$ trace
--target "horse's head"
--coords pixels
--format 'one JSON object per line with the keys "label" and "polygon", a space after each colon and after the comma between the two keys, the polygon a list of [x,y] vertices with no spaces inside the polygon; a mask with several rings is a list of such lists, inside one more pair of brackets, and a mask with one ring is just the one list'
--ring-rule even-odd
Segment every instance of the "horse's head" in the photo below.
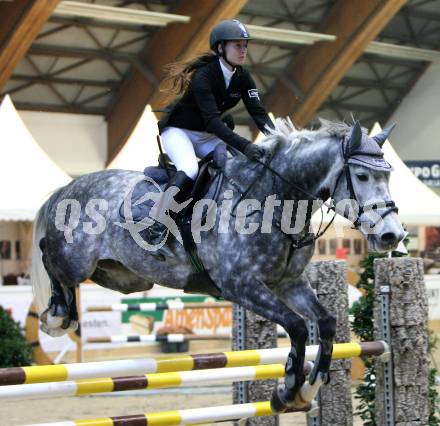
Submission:
{"label": "horse's head", "polygon": [[383,157],[383,153],[381,147],[394,127],[387,128],[378,135],[371,137],[362,132],[361,125],[357,122],[343,140],[341,153],[343,165],[337,172],[334,181],[333,197],[336,207],[336,211],[349,219],[368,241],[370,251],[383,252],[395,249],[400,241],[404,238],[405,232],[397,215],[397,207],[392,200],[389,190],[389,178],[392,167]]}

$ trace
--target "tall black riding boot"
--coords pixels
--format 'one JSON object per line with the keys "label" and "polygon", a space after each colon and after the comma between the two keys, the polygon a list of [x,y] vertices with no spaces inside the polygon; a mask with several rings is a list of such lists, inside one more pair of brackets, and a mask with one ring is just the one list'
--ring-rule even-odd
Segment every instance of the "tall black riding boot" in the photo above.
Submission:
{"label": "tall black riding boot", "polygon": [[[170,180],[166,186],[164,192],[168,189],[173,186],[179,188],[179,192],[173,197],[175,201],[180,204],[184,203],[189,197],[194,183],[193,179],[189,178],[184,171],[178,171]],[[160,243],[163,239],[164,235],[166,231],[166,227],[161,223],[156,221],[152,226],[148,227],[145,231],[147,233],[146,237],[150,243],[155,244]],[[169,214],[173,217],[176,217],[176,214],[170,210]],[[165,205],[166,206],[161,207],[165,210],[169,207]]]}

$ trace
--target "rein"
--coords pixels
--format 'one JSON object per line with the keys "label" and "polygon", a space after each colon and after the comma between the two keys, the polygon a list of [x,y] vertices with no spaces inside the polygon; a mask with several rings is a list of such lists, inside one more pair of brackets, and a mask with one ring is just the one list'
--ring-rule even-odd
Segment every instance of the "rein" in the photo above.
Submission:
{"label": "rein", "polygon": [[[347,184],[347,188],[350,194],[350,199],[354,199],[359,207],[356,218],[353,223],[354,229],[359,229],[361,225],[361,215],[370,209],[376,211],[380,208],[388,208],[381,213],[377,213],[383,219],[389,214],[393,212],[398,212],[398,208],[393,200],[386,201],[364,205],[362,206],[359,202],[353,184],[348,161],[351,157],[357,154],[366,154],[361,152],[349,152],[348,147],[343,147],[348,143],[345,138],[341,144],[342,153],[344,160],[344,165],[338,176],[332,193],[330,198],[333,199],[342,175],[345,174]],[[293,239],[291,235],[287,234],[292,241],[293,248],[301,248],[314,243],[318,239],[325,234],[333,222],[337,214],[349,220],[348,215],[337,212],[333,202],[330,204],[324,202],[320,205],[321,219],[317,234],[312,236],[307,233],[297,240]],[[269,171],[287,185],[294,188],[298,191],[305,195],[312,201],[319,199],[316,195],[306,190],[295,183],[287,179],[270,166],[273,156],[271,156],[266,163],[258,159],[253,160],[263,166],[262,170],[252,182],[247,189],[243,192],[237,182],[222,172],[225,177],[232,185],[238,189],[240,196],[238,200],[234,205],[231,214],[235,218],[233,213],[238,205],[250,191],[255,184],[263,175],[265,171]],[[328,224],[321,230],[324,218],[322,206],[326,206],[328,211],[333,210],[334,214]],[[305,223],[305,228],[310,226],[311,217]],[[277,222],[273,223],[281,230],[281,225]],[[372,226],[374,228],[378,222],[379,218]],[[367,154],[371,156],[379,156],[381,155]]]}
{"label": "rein", "polygon": [[[228,176],[222,170],[222,173],[231,184],[238,189],[240,196],[238,200],[234,205],[231,212],[231,216],[235,218],[234,212],[238,205],[250,191],[255,184],[263,175],[266,171],[270,171],[273,175],[277,177],[286,184],[294,188],[305,195],[309,197],[311,201],[319,199],[315,195],[307,191],[301,187],[285,178],[269,165],[274,157],[270,157],[266,163],[258,159],[253,160],[263,166],[262,170],[250,184],[246,190],[242,192],[240,187],[236,181]],[[333,222],[337,214],[333,206],[324,202],[320,205],[321,215],[321,221],[316,235],[306,233],[300,238],[296,240],[289,234],[285,234],[291,239],[293,247],[297,249],[313,244],[317,239],[324,235]],[[335,213],[327,225],[321,230],[324,216],[322,206],[327,206],[329,211],[334,209]],[[309,228],[311,218],[309,218],[305,224],[305,229]],[[281,230],[281,226],[280,223],[275,221],[274,223],[277,228]]]}

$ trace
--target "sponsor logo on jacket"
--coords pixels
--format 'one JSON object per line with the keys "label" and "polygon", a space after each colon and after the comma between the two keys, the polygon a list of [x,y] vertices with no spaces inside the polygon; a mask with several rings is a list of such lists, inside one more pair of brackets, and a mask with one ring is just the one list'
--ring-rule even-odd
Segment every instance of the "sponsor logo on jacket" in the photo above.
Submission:
{"label": "sponsor logo on jacket", "polygon": [[260,100],[259,96],[258,91],[257,89],[249,89],[248,92],[248,96],[251,98],[258,98],[256,99]]}

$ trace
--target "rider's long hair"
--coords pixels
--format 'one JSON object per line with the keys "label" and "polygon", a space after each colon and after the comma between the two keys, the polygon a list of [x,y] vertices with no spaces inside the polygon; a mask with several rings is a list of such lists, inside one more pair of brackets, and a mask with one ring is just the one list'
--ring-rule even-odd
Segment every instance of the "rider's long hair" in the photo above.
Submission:
{"label": "rider's long hair", "polygon": [[161,91],[168,94],[168,100],[177,96],[182,96],[187,90],[190,84],[193,73],[198,69],[210,63],[216,59],[217,55],[213,53],[205,53],[184,61],[178,61],[168,64],[164,68],[166,75],[161,84]]}

